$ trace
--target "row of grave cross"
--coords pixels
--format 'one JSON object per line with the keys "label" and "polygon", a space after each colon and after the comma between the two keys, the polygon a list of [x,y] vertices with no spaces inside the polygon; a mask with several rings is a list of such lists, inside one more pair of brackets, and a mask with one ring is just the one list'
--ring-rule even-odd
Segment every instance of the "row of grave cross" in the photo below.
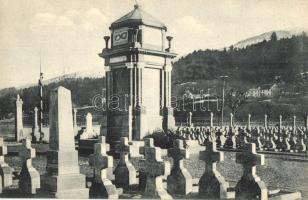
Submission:
{"label": "row of grave cross", "polygon": [[[193,115],[193,113],[192,112],[188,112],[187,117],[187,126],[192,127],[193,125],[192,119]],[[268,116],[266,113],[264,116],[264,127],[268,128],[269,126],[269,121]],[[230,120],[229,124],[232,128],[234,125],[234,114],[232,113],[230,113]],[[213,124],[214,119],[214,115],[211,111],[210,116],[210,127],[211,127],[215,126]],[[282,128],[283,126],[283,116],[281,115],[279,115],[279,128]],[[248,128],[251,128],[251,119],[252,115],[250,114],[248,114],[248,118],[247,125]],[[293,116],[293,122],[292,126],[294,130],[296,129],[296,125],[297,117],[295,116]],[[305,126],[308,130],[308,116],[306,116],[305,121]]]}
{"label": "row of grave cross", "polygon": [[[139,184],[144,198],[151,198],[172,199],[172,195],[187,195],[193,191],[193,180],[187,169],[184,167],[183,160],[189,158],[189,150],[184,148],[182,140],[176,140],[173,148],[168,149],[168,156],[174,159],[173,166],[170,170],[170,163],[162,159],[161,154],[161,149],[155,146],[152,138],[145,139],[144,146],[140,148],[140,152],[144,155],[139,164],[141,168],[139,172],[139,180],[137,177],[138,173],[128,159],[130,148],[127,138],[122,138],[117,150],[120,156],[120,161],[114,171],[114,177],[112,172],[113,168],[113,157],[106,154],[110,147],[105,141],[105,137],[99,137],[98,143],[94,144],[94,152],[90,157],[89,162],[94,171],[94,176],[90,188],[90,197],[95,198],[110,198],[114,199],[118,198],[120,193],[118,187],[122,187],[124,191],[129,190],[131,186]],[[204,161],[206,165],[204,172],[198,183],[199,188],[198,190],[199,196],[206,198],[242,198],[250,199],[254,198],[267,199],[268,192],[265,185],[256,174],[256,165],[264,165],[264,156],[256,153],[256,145],[252,143],[246,143],[243,153],[236,153],[236,162],[242,164],[244,171],[242,177],[235,187],[235,192],[230,192],[229,185],[221,174],[217,171],[216,164],[224,160],[224,153],[216,150],[216,142],[206,142],[206,150],[199,153],[199,159]],[[19,150],[21,159],[23,164],[22,169],[19,175],[19,189],[25,194],[35,194],[36,190],[40,188],[40,177],[38,172],[32,165],[32,160],[35,156],[35,149],[32,148],[30,140],[24,140],[22,145]],[[0,184],[1,191],[12,184],[12,170],[4,161],[4,156],[7,152],[7,148],[1,137],[0,139],[0,167],[4,174],[1,174],[2,184]],[[167,191],[164,187],[163,180],[167,175]]]}
{"label": "row of grave cross", "polygon": [[285,128],[280,129],[277,127],[270,127],[266,128],[262,127],[255,127],[250,129],[246,127],[227,127],[223,128],[219,127],[179,127],[174,134],[175,136],[188,140],[197,140],[201,146],[208,140],[215,140],[218,148],[226,148],[241,149],[245,143],[249,142],[257,144],[257,150],[276,151],[295,152],[304,153],[307,151],[308,139],[308,130],[304,127],[297,127],[294,132],[292,128]]}
{"label": "row of grave cross", "polygon": [[[149,198],[172,199],[172,195],[186,195],[193,192],[193,180],[187,169],[184,167],[183,160],[189,158],[189,150],[184,148],[182,140],[176,140],[173,148],[168,149],[168,156],[173,159],[173,166],[171,170],[170,163],[162,159],[161,154],[161,149],[154,146],[153,139],[149,138],[144,140],[144,146],[140,148],[140,153],[145,156],[139,162],[139,169],[138,173],[128,158],[130,152],[130,148],[127,138],[122,138],[120,143],[117,147],[117,151],[121,157],[118,165],[114,171],[115,177],[114,186],[108,177],[106,169],[112,168],[112,157],[106,154],[107,150],[105,140],[101,137],[99,143],[95,144],[95,150],[93,155],[91,155],[90,163],[94,168],[94,182],[89,190],[96,193],[91,197],[114,198],[119,195],[116,186],[122,187],[125,191],[139,183],[139,188],[142,192],[142,198]],[[256,165],[264,165],[264,156],[256,153],[256,145],[251,143],[246,144],[243,152],[236,154],[236,162],[242,164],[244,171],[242,177],[235,187],[235,192],[231,192],[228,184],[220,173],[216,170],[216,164],[224,159],[223,152],[217,151],[215,142],[206,142],[206,150],[199,153],[199,159],[204,161],[206,165],[204,173],[200,179],[198,184],[199,188],[198,192],[200,197],[209,198],[229,198],[250,199],[258,198],[261,199],[267,199],[268,193],[267,189],[265,185],[256,174]],[[167,175],[167,191],[164,187],[163,180]]]}

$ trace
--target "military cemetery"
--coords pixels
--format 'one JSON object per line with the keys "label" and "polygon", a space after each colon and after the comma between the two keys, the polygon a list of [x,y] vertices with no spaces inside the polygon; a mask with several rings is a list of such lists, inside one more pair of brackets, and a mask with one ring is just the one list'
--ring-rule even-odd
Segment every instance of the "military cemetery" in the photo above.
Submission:
{"label": "military cemetery", "polygon": [[[173,95],[179,86],[174,84],[173,79],[174,62],[182,62],[177,60],[177,46],[173,44],[177,34],[170,31],[165,24],[155,17],[158,13],[148,13],[144,2],[136,2],[127,14],[122,10],[122,16],[116,16],[117,20],[102,24],[100,28],[108,30],[110,34],[103,36],[102,51],[96,56],[100,60],[105,82],[100,87],[103,95],[85,97],[93,102],[91,106],[76,103],[81,96],[75,96],[69,85],[54,85],[46,93],[41,68],[37,95],[35,107],[27,107],[32,100],[23,93],[14,95],[13,128],[9,129],[4,118],[0,123],[0,198],[40,198],[85,199],[91,198],[110,199],[230,199],[290,200],[308,199],[308,107],[302,107],[301,114],[297,112],[274,112],[265,99],[262,103],[269,109],[264,112],[250,107],[243,112],[237,110],[248,97],[261,95],[261,87],[248,91],[245,97],[235,92],[228,96],[226,82],[231,77],[221,75],[223,96],[209,94],[215,90],[208,87],[208,94],[204,95],[202,90],[199,97],[189,97],[198,95],[186,90],[184,95],[174,101]],[[305,45],[302,55],[308,57],[308,50]],[[277,97],[276,101],[282,101],[282,97]],[[100,104],[105,109],[98,109]],[[228,103],[233,104],[227,109]]]}

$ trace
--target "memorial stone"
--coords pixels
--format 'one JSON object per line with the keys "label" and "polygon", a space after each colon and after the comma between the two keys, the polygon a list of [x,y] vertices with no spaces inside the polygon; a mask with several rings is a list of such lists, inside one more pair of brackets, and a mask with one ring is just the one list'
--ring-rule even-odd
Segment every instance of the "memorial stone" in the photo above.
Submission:
{"label": "memorial stone", "polygon": [[173,158],[173,166],[170,174],[167,178],[167,191],[171,194],[179,194],[186,195],[192,191],[192,177],[188,171],[184,166],[183,159],[188,159],[189,157],[189,150],[185,149],[184,150],[183,140],[176,139],[175,143],[173,148],[168,149],[168,156]]}
{"label": "memorial stone", "polygon": [[118,194],[115,185],[114,186],[109,178],[108,180],[108,169],[113,168],[113,157],[107,155],[106,153],[109,149],[109,144],[105,143],[105,137],[101,136],[100,136],[98,141],[99,142],[94,145],[94,154],[90,155],[90,165],[93,166],[94,170],[94,176],[91,187],[89,192],[90,194],[90,198],[103,198],[116,199],[118,198]]}
{"label": "memorial stone", "polygon": [[257,154],[256,151],[256,145],[253,143],[247,143],[245,147],[244,148],[244,152],[238,153],[236,155],[236,162],[243,165],[243,171],[244,169],[243,175],[236,185],[235,189],[235,193],[236,199],[241,199],[245,200],[250,199],[254,199],[267,200],[268,198],[268,191],[266,186],[264,182],[257,176],[256,171],[256,165],[264,165],[264,155]]}
{"label": "memorial stone", "polygon": [[19,176],[19,189],[26,194],[36,194],[38,188],[39,189],[40,187],[40,175],[38,171],[32,166],[32,158],[36,157],[36,152],[34,148],[31,147],[31,140],[28,138],[23,140],[23,143],[20,149],[19,156],[21,157],[22,161],[22,169]]}
{"label": "memorial stone", "polygon": [[49,193],[56,198],[76,198],[80,199],[89,197],[89,190],[85,186],[86,177],[80,173],[78,161],[78,153],[75,149],[72,114],[71,95],[71,91],[61,86],[51,91],[50,97],[49,114],[50,133],[49,136],[49,149],[47,153],[47,159],[46,174],[41,177],[42,181],[42,189]]}
{"label": "memorial stone", "polygon": [[229,186],[229,185],[225,180],[223,176],[217,171],[216,167],[216,163],[224,160],[224,156],[223,152],[220,152],[216,150],[216,143],[214,142],[207,142],[206,145],[206,150],[199,153],[199,159],[205,161],[206,165],[204,173],[200,179],[199,182],[199,196],[203,198],[207,198],[211,199],[215,198],[222,199],[234,198],[234,193],[230,192],[227,191]]}

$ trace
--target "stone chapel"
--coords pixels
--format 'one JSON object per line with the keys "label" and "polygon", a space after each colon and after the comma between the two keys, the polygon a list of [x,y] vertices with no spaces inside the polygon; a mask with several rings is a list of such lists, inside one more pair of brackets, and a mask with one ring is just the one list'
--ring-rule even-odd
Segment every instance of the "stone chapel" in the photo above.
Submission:
{"label": "stone chapel", "polygon": [[[121,137],[127,137],[131,140],[142,140],[142,138],[156,130],[161,129],[166,130],[175,126],[175,122],[171,105],[171,81],[172,59],[177,55],[172,51],[171,44],[172,37],[166,35],[167,27],[161,22],[143,10],[140,5],[135,5],[132,11],[112,23],[110,27],[111,36],[105,36],[105,47],[99,55],[99,56],[105,59],[106,86],[107,128],[107,135],[106,140],[113,146],[119,142]],[[108,43],[111,38],[111,44]]]}

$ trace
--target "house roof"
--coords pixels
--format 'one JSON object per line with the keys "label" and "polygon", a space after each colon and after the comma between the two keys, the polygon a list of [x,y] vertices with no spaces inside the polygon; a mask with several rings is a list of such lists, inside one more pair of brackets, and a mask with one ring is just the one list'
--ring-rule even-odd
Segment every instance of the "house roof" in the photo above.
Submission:
{"label": "house roof", "polygon": [[267,90],[271,89],[272,85],[273,84],[264,84],[260,86],[260,89],[263,90]]}
{"label": "house roof", "polygon": [[133,10],[125,15],[114,22],[112,23],[110,28],[114,29],[115,28],[123,27],[128,26],[133,24],[136,25],[146,25],[167,30],[167,27],[161,22],[154,17],[143,10],[140,5],[136,4],[134,7],[134,10]]}

